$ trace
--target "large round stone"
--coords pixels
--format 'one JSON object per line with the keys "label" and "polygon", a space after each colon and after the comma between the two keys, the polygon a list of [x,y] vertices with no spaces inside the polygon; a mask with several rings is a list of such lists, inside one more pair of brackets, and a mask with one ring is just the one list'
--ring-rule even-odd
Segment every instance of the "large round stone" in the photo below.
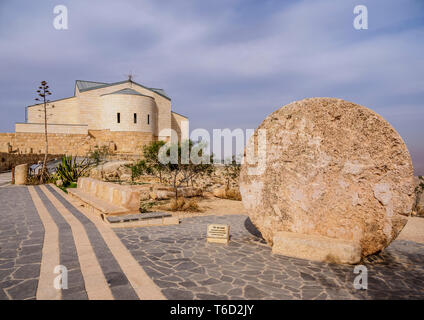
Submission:
{"label": "large round stone", "polygon": [[[292,103],[277,110],[268,116],[257,129],[252,137],[259,162],[256,164],[244,162],[240,177],[240,187],[243,203],[252,221],[261,232],[266,241],[271,245],[274,234],[279,231],[283,231],[309,235],[315,235],[344,240],[350,240],[360,243],[363,256],[377,252],[385,248],[399,233],[407,222],[406,216],[410,214],[414,201],[413,167],[409,153],[401,137],[381,116],[362,106],[339,99],[331,98],[312,98]],[[262,132],[266,137],[266,141],[260,138]]]}

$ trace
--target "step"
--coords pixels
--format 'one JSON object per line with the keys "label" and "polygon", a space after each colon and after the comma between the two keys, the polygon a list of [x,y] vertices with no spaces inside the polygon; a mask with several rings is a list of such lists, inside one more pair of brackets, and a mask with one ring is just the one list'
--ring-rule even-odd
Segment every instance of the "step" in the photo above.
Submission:
{"label": "step", "polygon": [[171,217],[172,215],[168,213],[156,212],[148,212],[150,213],[129,214],[125,215],[113,216],[106,217],[107,221],[110,223],[116,223],[133,221],[137,221],[151,219],[160,219],[166,217]]}
{"label": "step", "polygon": [[115,215],[129,213],[130,211],[129,209],[117,206],[97,197],[78,188],[74,189],[69,188],[67,190],[69,194],[76,197],[80,200],[92,207],[98,210],[102,213],[108,215]]}
{"label": "step", "polygon": [[98,180],[92,178],[84,177],[79,177],[77,185],[77,189],[81,190],[98,198],[106,202],[116,206],[126,208],[129,210],[137,211],[139,207],[140,196],[143,189],[138,186],[124,185]]}

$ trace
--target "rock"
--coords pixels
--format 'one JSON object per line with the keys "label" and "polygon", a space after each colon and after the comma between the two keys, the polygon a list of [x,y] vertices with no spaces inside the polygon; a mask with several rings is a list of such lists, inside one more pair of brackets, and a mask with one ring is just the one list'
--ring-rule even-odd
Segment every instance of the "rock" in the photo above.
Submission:
{"label": "rock", "polygon": [[56,186],[60,187],[63,186],[63,181],[61,179],[57,179],[59,180],[56,180]]}
{"label": "rock", "polygon": [[280,254],[298,258],[336,263],[351,264],[359,263],[361,259],[361,247],[358,242],[349,240],[342,240],[320,236],[312,235],[307,235],[296,233],[282,231],[276,233],[273,239],[273,243],[272,252],[275,254]]}
{"label": "rock", "polygon": [[[159,200],[170,199],[175,197],[175,193],[172,187],[161,186],[157,186],[154,190],[150,192],[150,198],[154,200]],[[181,187],[179,188],[178,189],[178,197],[184,197],[188,198],[202,195],[202,190],[198,188],[188,187]]]}
{"label": "rock", "polygon": [[130,161],[110,161],[96,167],[90,170],[90,177],[96,179],[101,179],[105,178],[110,179],[116,179],[118,178],[123,181],[127,181],[131,180],[131,169],[125,166],[133,163]]}
{"label": "rock", "polygon": [[162,190],[157,190],[150,192],[150,198],[153,200],[163,200],[172,198],[175,196],[173,192],[172,191]]}
{"label": "rock", "polygon": [[[369,109],[340,99],[330,98],[313,98],[292,103],[277,110],[265,119],[252,136],[254,147],[259,153],[259,164],[244,161],[240,175],[240,188],[243,203],[251,219],[268,243],[272,245],[274,235],[280,231],[359,242],[363,256],[372,254],[385,248],[400,232],[406,223],[414,203],[413,167],[409,153],[400,135],[380,116]],[[256,141],[265,131],[266,143]]]}
{"label": "rock", "polygon": [[200,188],[190,187],[182,187],[178,189],[178,195],[184,197],[190,198],[191,197],[201,196],[202,195],[202,191]]}
{"label": "rock", "polygon": [[15,167],[15,184],[18,185],[24,185],[27,183],[28,171],[28,164],[20,164]]}
{"label": "rock", "polygon": [[213,195],[218,198],[226,198],[226,192],[225,188],[217,188],[212,190]]}
{"label": "rock", "polygon": [[416,199],[414,209],[414,215],[419,216],[424,216],[424,177],[422,176],[418,176],[414,178],[415,186]]}
{"label": "rock", "polygon": [[119,176],[120,180],[123,181],[131,181],[131,174],[123,173],[122,172]]}

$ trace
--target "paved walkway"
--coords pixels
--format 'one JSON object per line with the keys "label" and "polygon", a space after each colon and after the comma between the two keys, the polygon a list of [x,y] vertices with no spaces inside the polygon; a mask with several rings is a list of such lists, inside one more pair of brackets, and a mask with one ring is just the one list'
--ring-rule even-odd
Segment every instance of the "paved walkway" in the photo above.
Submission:
{"label": "paved walkway", "polygon": [[7,185],[9,185],[12,179],[12,173],[10,172],[3,172],[5,173],[0,173],[0,187]]}
{"label": "paved walkway", "polygon": [[[145,273],[141,267],[122,244],[113,232],[96,217],[88,217],[83,211],[78,209],[53,187],[49,186],[23,187],[12,186],[0,190],[0,201],[3,205],[0,210],[0,299],[160,299],[164,297],[158,288]],[[60,273],[54,269],[60,265],[66,266],[68,273],[68,288],[58,290],[53,286],[55,279]]]}
{"label": "paved walkway", "polygon": [[[159,226],[150,228],[116,229],[117,234],[163,292],[168,299],[424,299],[424,244],[406,241],[395,241],[379,256],[373,256],[364,264],[368,270],[368,290],[357,290],[352,286],[355,278],[354,266],[314,262],[271,254],[271,249],[267,246],[261,245],[259,238],[255,236],[255,230],[247,216],[242,215],[187,218],[178,226]],[[211,223],[229,223],[232,237],[229,245],[209,244],[205,242],[206,227]]]}
{"label": "paved walkway", "polygon": [[[401,240],[394,241],[381,255],[370,257],[364,264],[368,270],[368,290],[357,290],[353,288],[354,266],[328,264],[272,255],[270,248],[264,245],[246,215],[211,216],[185,218],[180,225],[137,228],[112,229],[98,218],[53,186],[2,186],[0,190],[0,292],[0,299],[214,299],[424,299],[424,244]],[[225,223],[231,225],[231,240],[229,246],[205,243],[206,226],[210,223]],[[53,272],[60,264],[68,269],[68,289],[57,289],[52,285],[59,273]]]}

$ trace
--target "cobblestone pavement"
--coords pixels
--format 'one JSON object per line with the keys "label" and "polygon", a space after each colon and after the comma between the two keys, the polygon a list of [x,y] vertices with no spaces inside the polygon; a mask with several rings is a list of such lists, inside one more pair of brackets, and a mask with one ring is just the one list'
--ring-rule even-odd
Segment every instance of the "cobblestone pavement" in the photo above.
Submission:
{"label": "cobblestone pavement", "polygon": [[12,180],[12,176],[11,172],[3,172],[5,173],[0,173],[0,187],[10,184],[11,180]]}
{"label": "cobblestone pavement", "polygon": [[27,187],[15,187],[13,188],[4,188],[0,189],[0,294],[0,300],[7,299],[35,299],[42,255],[42,250],[44,235],[44,229],[41,221],[31,200]]}
{"label": "cobblestone pavement", "polygon": [[[91,299],[139,299],[141,295],[136,292],[126,276],[133,278],[136,273],[138,284],[144,275],[143,284],[149,287],[149,280],[161,295],[160,291],[137,263],[113,232],[104,225],[99,216],[88,217],[65,198],[63,193],[50,186],[10,186],[0,188],[0,260],[0,300],[13,299],[23,300],[40,298],[47,299],[76,299],[80,300]],[[53,269],[60,265],[66,266],[68,283],[66,288],[56,289],[53,285],[54,279],[58,276]],[[43,245],[49,245],[49,249],[43,252]],[[143,292],[143,296],[149,298],[149,292]],[[130,259],[126,258],[122,251],[127,252]],[[44,243],[45,238],[53,241]],[[125,264],[118,262],[119,257]],[[130,264],[130,270],[125,265]],[[110,232],[109,237],[105,228]]]}
{"label": "cobblestone pavement", "polygon": [[[97,216],[91,215],[53,186],[30,187],[8,186],[0,188],[0,279],[0,299],[34,299],[38,297],[61,299],[158,299],[164,298],[172,299],[424,299],[424,245],[408,241],[394,241],[382,254],[370,257],[364,262],[368,270],[368,290],[357,290],[352,287],[355,276],[354,266],[320,263],[274,255],[245,215],[211,216],[185,218],[180,225],[137,228],[120,228],[112,230]],[[225,223],[231,225],[231,240],[229,245],[207,244],[205,240],[206,228],[209,223]],[[45,294],[52,291],[53,267],[52,262],[65,265],[69,272],[69,287],[58,292],[53,291],[54,297]],[[58,240],[46,242],[50,249],[43,252],[44,239]],[[40,270],[47,272],[41,278]]]}
{"label": "cobblestone pavement", "polygon": [[[354,273],[354,266],[330,264],[272,255],[269,247],[265,246],[247,216],[240,215],[230,216],[209,216],[184,219],[179,226],[162,226],[146,228],[116,229],[115,231],[147,273],[162,290],[163,294],[169,299],[424,299],[424,245],[407,241],[394,241],[382,254],[369,257],[364,263],[368,270],[368,290],[355,290],[352,283],[358,275]],[[222,223],[230,225],[232,238],[229,245],[209,244],[205,242],[206,230],[209,223]]]}

